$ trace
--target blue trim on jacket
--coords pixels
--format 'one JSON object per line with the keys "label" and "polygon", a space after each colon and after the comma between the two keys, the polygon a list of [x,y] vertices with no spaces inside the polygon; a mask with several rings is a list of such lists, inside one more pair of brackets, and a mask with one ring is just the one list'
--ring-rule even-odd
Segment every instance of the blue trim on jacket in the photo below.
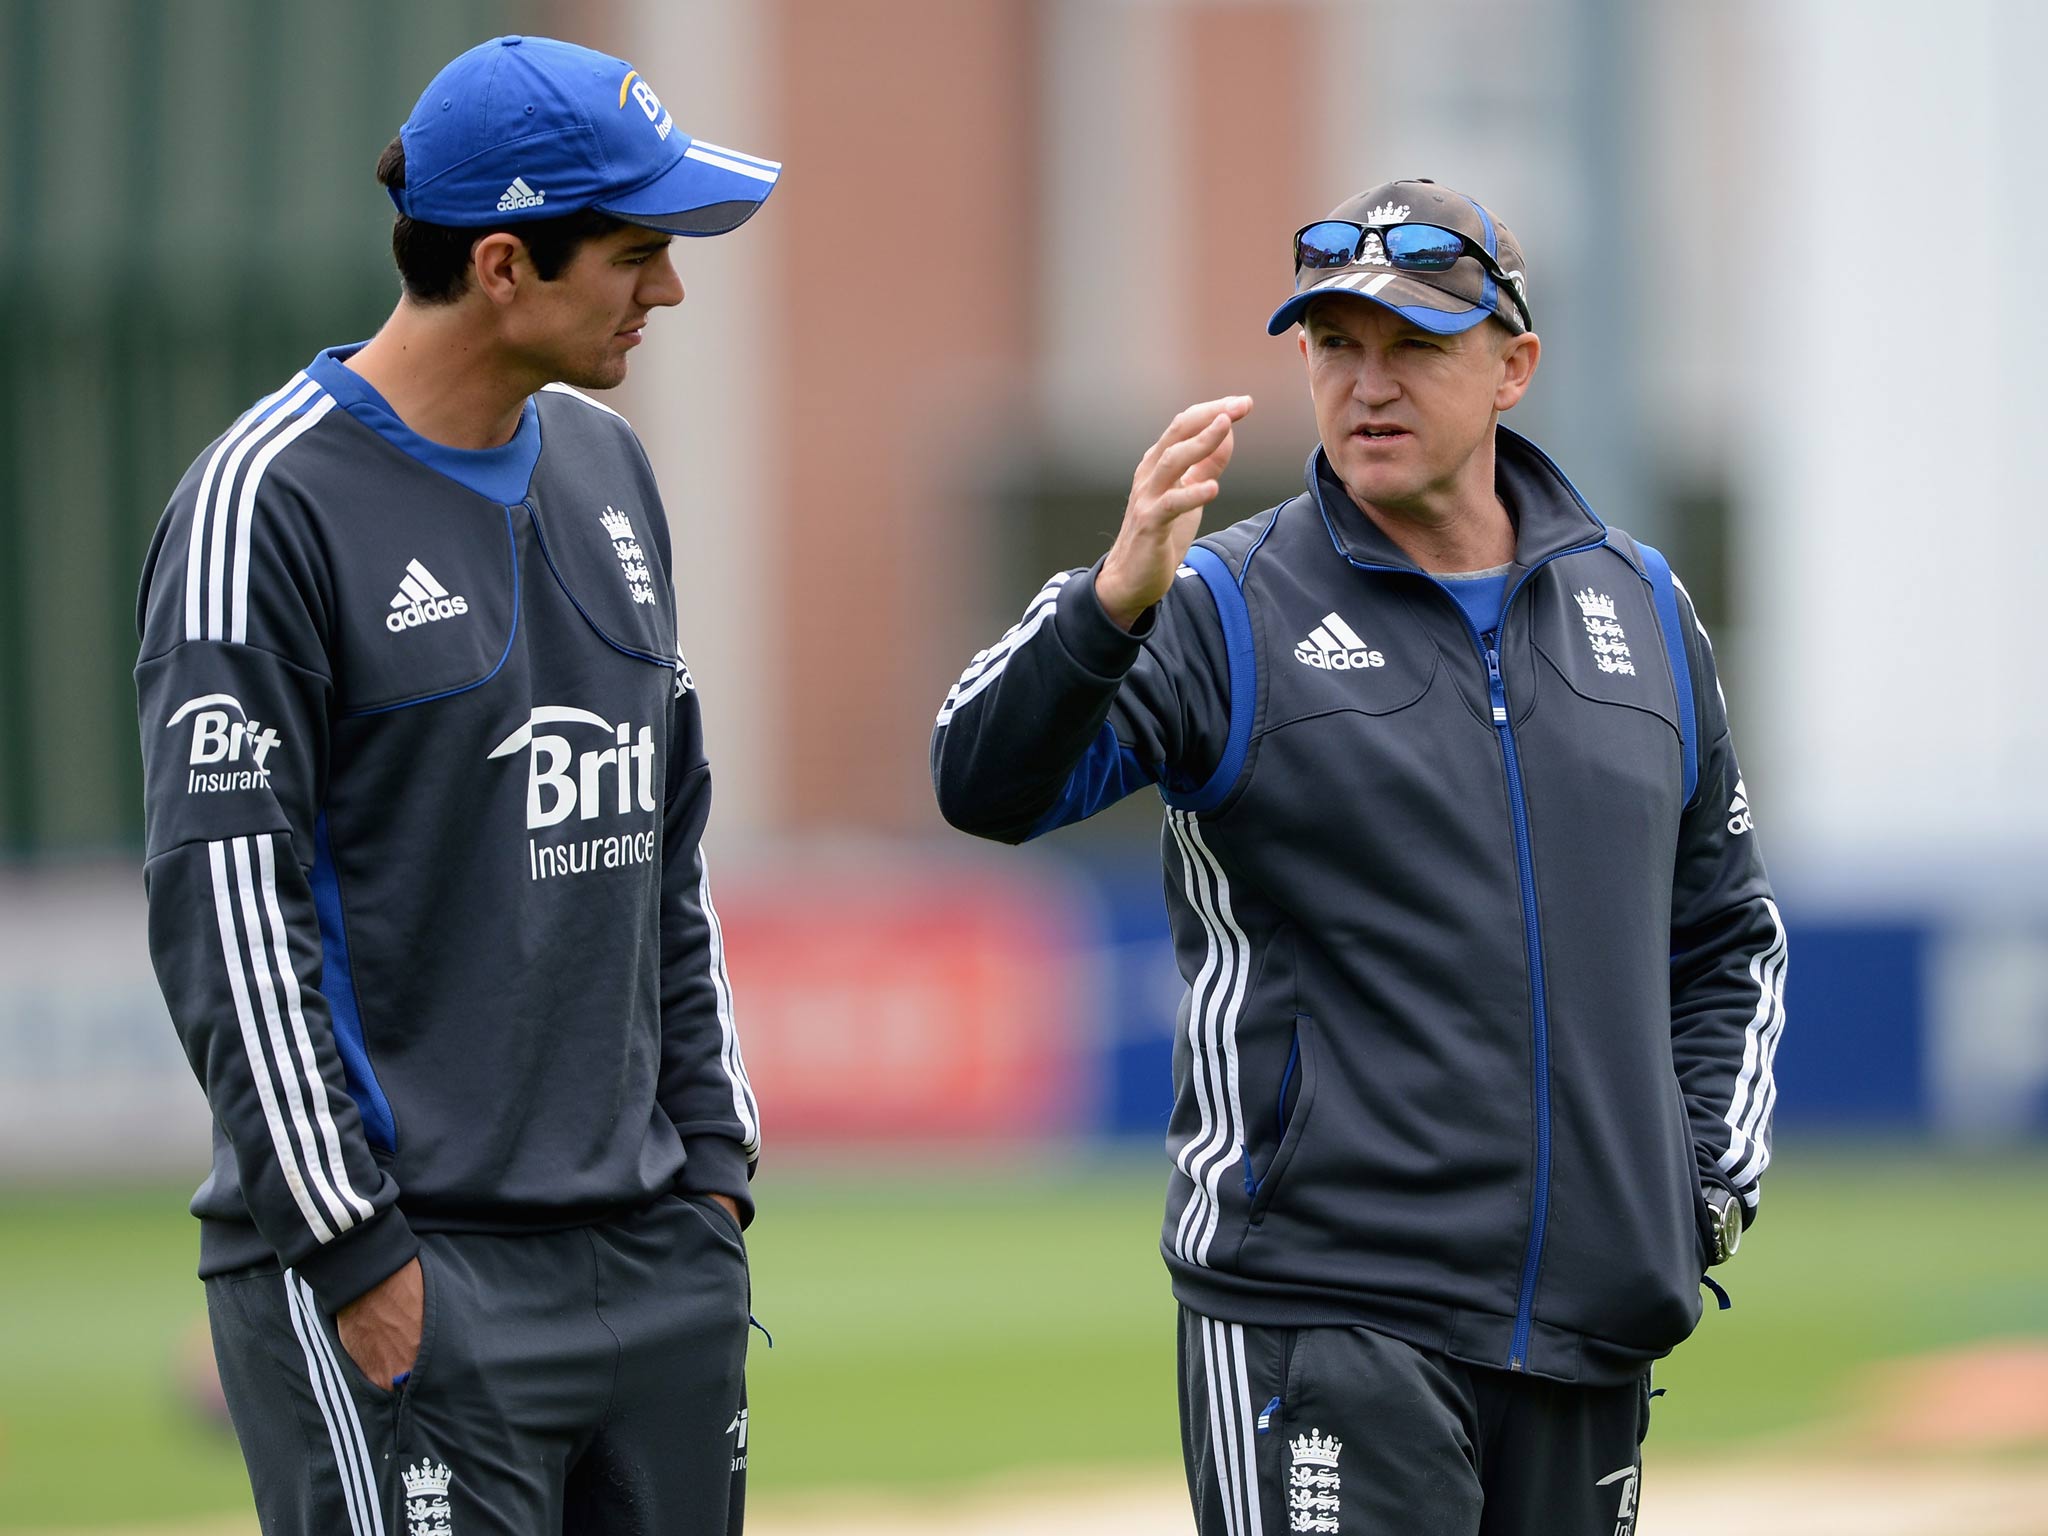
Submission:
{"label": "blue trim on jacket", "polygon": [[1673,574],[1663,554],[1648,544],[1636,540],[1652,591],[1653,600],[1676,691],[1683,769],[1684,805],[1690,808],[1695,798],[1699,776],[1693,688],[1684,641],[1683,617],[1678,605]]}
{"label": "blue trim on jacket", "polygon": [[323,959],[321,993],[328,1001],[336,1046],[343,1064],[346,1086],[359,1111],[369,1145],[389,1153],[396,1151],[395,1117],[369,1060],[349,956],[340,892],[331,849],[327,817],[324,809],[315,819],[315,863],[309,881],[321,936]]}
{"label": "blue trim on jacket", "polygon": [[1162,777],[1163,769],[1148,769],[1131,750],[1119,741],[1113,725],[1105,721],[1084,757],[1071,770],[1059,800],[1025,834],[1026,841],[1087,818]]}
{"label": "blue trim on jacket", "polygon": [[1235,786],[1247,757],[1256,705],[1257,665],[1248,607],[1237,579],[1221,556],[1199,544],[1190,547],[1185,561],[1208,586],[1219,612],[1226,649],[1229,683],[1230,721],[1224,751],[1209,779],[1190,794],[1161,789],[1166,804],[1191,813],[1205,813],[1219,806]]}

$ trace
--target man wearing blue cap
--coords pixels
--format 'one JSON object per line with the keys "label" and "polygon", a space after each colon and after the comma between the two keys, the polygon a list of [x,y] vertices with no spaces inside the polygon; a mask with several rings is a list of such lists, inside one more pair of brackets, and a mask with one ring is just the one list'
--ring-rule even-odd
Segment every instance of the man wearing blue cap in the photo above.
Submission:
{"label": "man wearing blue cap", "polygon": [[644,452],[620,416],[577,391],[619,384],[652,312],[682,301],[669,240],[729,232],[756,211],[780,175],[776,163],[692,138],[628,62],[548,39],[506,37],[464,53],[432,82],[377,169],[399,212],[392,240],[404,293],[372,341],[322,352],[199,455],[161,520],[142,580],[137,686],[146,770],[149,939],[167,1003],[215,1118],[213,1170],[194,1198],[217,1362],[266,1533],[681,1532],[715,1536],[740,1528],[746,1460],[747,1192],[760,1145],[701,844],[710,801],[695,683],[679,649],[668,524]]}
{"label": "man wearing blue cap", "polygon": [[1320,435],[1302,496],[1197,540],[1250,399],[1229,397],[1185,410],[1140,461],[1120,532],[1100,563],[1054,577],[1012,631],[972,661],[940,711],[932,765],[942,811],[963,830],[1015,843],[1077,820],[1148,783],[1166,800],[1166,898],[1186,993],[1177,1035],[1164,1253],[1181,1306],[1180,1403],[1189,1487],[1204,1536],[1397,1531],[1417,1536],[1627,1536],[1635,1527],[1651,1365],[1696,1326],[1706,1269],[1732,1255],[1768,1162],[1786,952],[1705,635],[1661,555],[1600,521],[1544,453],[1498,423],[1529,389],[1540,355],[1520,248],[1481,204],[1430,181],[1375,187],[1295,235],[1295,291],[1270,320],[1273,335],[1297,326]]}

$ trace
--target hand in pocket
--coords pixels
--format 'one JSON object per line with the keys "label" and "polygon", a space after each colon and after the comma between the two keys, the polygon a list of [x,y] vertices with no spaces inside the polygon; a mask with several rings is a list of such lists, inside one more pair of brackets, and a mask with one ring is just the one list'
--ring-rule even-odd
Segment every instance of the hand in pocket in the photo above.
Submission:
{"label": "hand in pocket", "polygon": [[420,1263],[416,1257],[335,1313],[335,1324],[340,1343],[368,1381],[385,1390],[392,1390],[395,1378],[411,1370],[416,1361],[423,1331],[424,1289]]}

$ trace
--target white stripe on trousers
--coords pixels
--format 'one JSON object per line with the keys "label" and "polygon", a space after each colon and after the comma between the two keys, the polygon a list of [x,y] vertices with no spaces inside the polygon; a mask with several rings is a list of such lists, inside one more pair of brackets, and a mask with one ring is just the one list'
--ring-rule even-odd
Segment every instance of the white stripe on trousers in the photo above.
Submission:
{"label": "white stripe on trousers", "polygon": [[312,1390],[326,1426],[347,1508],[352,1536],[384,1536],[384,1524],[372,1466],[358,1416],[343,1373],[320,1326],[316,1300],[308,1286],[289,1268],[282,1273],[292,1326],[304,1354]]}
{"label": "white stripe on trousers", "polygon": [[1228,1324],[1195,1315],[1202,1333],[1212,1455],[1222,1501],[1227,1536],[1263,1536],[1254,1435],[1254,1419],[1242,1324]]}

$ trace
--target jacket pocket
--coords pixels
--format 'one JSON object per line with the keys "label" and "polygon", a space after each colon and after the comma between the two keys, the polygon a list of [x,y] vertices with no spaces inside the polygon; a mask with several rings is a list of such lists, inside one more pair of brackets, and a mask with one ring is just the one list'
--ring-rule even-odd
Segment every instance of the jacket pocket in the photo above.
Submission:
{"label": "jacket pocket", "polygon": [[1318,1079],[1314,1020],[1306,1014],[1296,1014],[1288,1065],[1282,1076],[1279,1092],[1270,1110],[1280,1133],[1274,1154],[1263,1171],[1248,1170],[1251,1201],[1247,1220],[1256,1226],[1274,1198],[1295,1155],[1311,1112]]}
{"label": "jacket pocket", "polygon": [[1706,1202],[1703,1176],[1698,1155],[1697,1144],[1682,1086],[1678,1084],[1679,1118],[1684,1140],[1685,1166],[1688,1174],[1697,1250],[1699,1272],[1703,1277],[1709,1266],[1708,1260],[1712,1250],[1713,1216]]}

